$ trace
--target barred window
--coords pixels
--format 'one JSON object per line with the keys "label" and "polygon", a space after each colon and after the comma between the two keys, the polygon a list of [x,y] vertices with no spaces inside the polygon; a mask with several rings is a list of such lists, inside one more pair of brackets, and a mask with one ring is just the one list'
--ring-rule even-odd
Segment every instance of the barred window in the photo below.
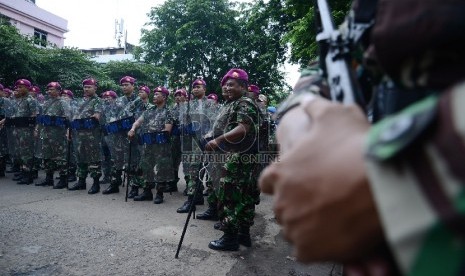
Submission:
{"label": "barred window", "polygon": [[45,47],[47,46],[47,32],[43,31],[39,29],[34,29],[34,42],[35,44],[40,46]]}

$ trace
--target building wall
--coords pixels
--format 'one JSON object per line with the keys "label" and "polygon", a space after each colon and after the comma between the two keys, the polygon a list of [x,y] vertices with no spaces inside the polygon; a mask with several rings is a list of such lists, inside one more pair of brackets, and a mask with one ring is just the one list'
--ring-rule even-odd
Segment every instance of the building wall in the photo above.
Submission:
{"label": "building wall", "polygon": [[64,46],[64,34],[68,31],[67,28],[68,23],[67,20],[53,14],[35,5],[34,3],[23,0],[0,0],[0,13],[10,18],[12,24],[18,29],[21,34],[33,37],[36,29],[40,30],[45,33],[47,33],[47,42],[54,44],[60,48]]}

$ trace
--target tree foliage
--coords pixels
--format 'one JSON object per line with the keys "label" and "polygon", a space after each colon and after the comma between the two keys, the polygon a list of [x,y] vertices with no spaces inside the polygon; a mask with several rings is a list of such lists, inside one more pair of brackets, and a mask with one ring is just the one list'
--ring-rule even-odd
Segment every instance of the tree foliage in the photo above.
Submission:
{"label": "tree foliage", "polygon": [[[284,85],[283,72],[279,70],[285,59],[286,47],[280,43],[284,34],[282,29],[270,15],[275,9],[271,9],[262,1],[257,1],[252,5],[240,5],[224,0],[167,0],[163,5],[153,8],[149,14],[150,24],[154,29],[142,31],[141,46],[142,55],[146,61],[167,69],[170,85],[174,87],[184,87],[196,76],[202,76],[207,83],[207,91],[220,91],[220,79],[230,68],[239,67],[249,72],[250,81],[262,87],[270,96],[275,89],[283,89]],[[270,1],[275,3],[280,1]]]}

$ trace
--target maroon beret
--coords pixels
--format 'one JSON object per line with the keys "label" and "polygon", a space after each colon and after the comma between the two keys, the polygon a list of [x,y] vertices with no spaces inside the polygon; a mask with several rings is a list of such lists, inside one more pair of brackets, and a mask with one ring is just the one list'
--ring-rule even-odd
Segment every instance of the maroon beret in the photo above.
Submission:
{"label": "maroon beret", "polygon": [[165,95],[168,96],[169,94],[169,93],[168,89],[162,86],[160,86],[156,87],[153,91],[154,93],[159,92],[160,92]]}
{"label": "maroon beret", "polygon": [[213,99],[217,101],[218,100],[218,96],[216,94],[212,93],[208,95],[207,98],[208,99]]}
{"label": "maroon beret", "polygon": [[254,94],[259,94],[260,92],[260,88],[256,85],[251,84],[251,85],[248,86],[248,91],[251,92],[256,93]]}
{"label": "maroon beret", "polygon": [[89,78],[84,80],[83,80],[82,84],[83,86],[86,85],[93,85],[97,86],[97,81],[93,78]]}
{"label": "maroon beret", "polygon": [[4,87],[1,83],[0,85],[0,90],[3,90],[4,88]]}
{"label": "maroon beret", "polygon": [[116,93],[117,92],[115,92],[111,90],[107,91],[106,91],[101,94],[102,99],[103,97],[107,97],[109,96],[113,98],[114,99],[118,97]]}
{"label": "maroon beret", "polygon": [[56,88],[57,90],[61,90],[62,88],[59,82],[50,82],[47,86],[46,88],[48,89],[51,88]]}
{"label": "maroon beret", "polygon": [[227,80],[232,79],[248,81],[248,76],[247,72],[241,69],[235,68],[231,69],[230,69],[223,78],[222,81],[222,87],[226,82]]}
{"label": "maroon beret", "polygon": [[178,89],[174,94],[175,98],[178,94],[180,94],[185,97],[187,97],[187,93],[185,89]]}
{"label": "maroon beret", "polygon": [[40,88],[37,86],[32,86],[34,87],[30,88],[30,92],[33,92],[37,94],[40,94],[41,92]]}
{"label": "maroon beret", "polygon": [[124,77],[120,79],[120,84],[127,83],[129,83],[134,84],[136,80],[136,79],[130,76],[124,76]]}
{"label": "maroon beret", "polygon": [[201,85],[206,86],[206,82],[202,79],[197,79],[193,81],[192,86],[193,87],[196,85]]}
{"label": "maroon beret", "polygon": [[139,86],[139,91],[142,91],[148,94],[149,96],[150,92],[150,88],[147,86],[141,86],[140,88]]}
{"label": "maroon beret", "polygon": [[3,91],[5,93],[8,95],[10,95],[11,94],[11,90],[8,88],[4,88]]}
{"label": "maroon beret", "polygon": [[71,97],[72,98],[74,97],[73,92],[70,90],[65,89],[65,90],[62,91],[61,95],[67,95]]}
{"label": "maroon beret", "polygon": [[26,87],[31,88],[31,84],[32,85],[30,81],[26,79],[20,79],[15,82],[15,87],[19,85],[25,85]]}

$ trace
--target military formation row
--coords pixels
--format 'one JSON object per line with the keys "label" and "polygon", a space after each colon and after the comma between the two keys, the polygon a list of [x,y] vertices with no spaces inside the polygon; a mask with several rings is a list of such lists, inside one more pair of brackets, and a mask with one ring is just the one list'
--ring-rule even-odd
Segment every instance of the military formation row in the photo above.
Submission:
{"label": "military formation row", "polygon": [[[115,91],[106,91],[97,97],[98,82],[93,78],[85,79],[82,83],[84,99],[75,99],[71,91],[63,89],[57,81],[47,84],[48,99],[41,105],[33,96],[31,82],[25,79],[16,80],[13,96],[9,99],[1,86],[0,109],[0,163],[0,175],[5,176],[6,163],[11,162],[17,184],[32,184],[38,170],[44,168],[46,175],[45,180],[34,185],[38,186],[51,186],[55,189],[67,188],[71,191],[86,189],[86,179],[89,175],[94,180],[88,194],[100,193],[101,178],[104,173],[110,184],[103,194],[117,193],[125,175],[130,190],[126,197],[138,201],[154,200],[155,204],[163,203],[165,192],[177,191],[178,171],[182,163],[186,184],[187,201],[178,209],[177,213],[186,213],[196,205],[204,203],[204,179],[208,197],[208,210],[197,216],[201,219],[218,220],[216,227],[224,231],[225,235],[209,244],[210,248],[220,250],[237,250],[240,243],[251,246],[249,230],[253,224],[255,205],[259,203],[258,175],[266,164],[255,158],[262,153],[269,153],[271,120],[266,108],[266,97],[260,94],[258,86],[248,84],[248,74],[242,69],[231,69],[223,78],[221,82],[224,103],[219,104],[217,94],[206,95],[206,82],[202,79],[197,79],[191,84],[192,98],[184,88],[174,92],[175,105],[169,108],[166,103],[170,93],[167,88],[160,86],[153,90],[153,102],[149,103],[150,88],[143,86],[137,87],[135,78],[128,76],[121,78],[120,83],[123,95],[119,97]],[[53,174],[59,172],[59,181],[55,183]]]}

